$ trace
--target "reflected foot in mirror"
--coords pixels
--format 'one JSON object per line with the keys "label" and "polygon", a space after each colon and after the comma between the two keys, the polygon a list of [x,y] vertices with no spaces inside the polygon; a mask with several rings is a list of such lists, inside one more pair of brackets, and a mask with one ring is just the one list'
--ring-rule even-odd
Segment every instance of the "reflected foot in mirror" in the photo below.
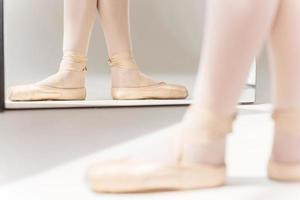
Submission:
{"label": "reflected foot in mirror", "polygon": [[171,190],[182,190],[208,188],[222,186],[225,182],[225,166],[224,161],[226,134],[231,132],[233,118],[229,117],[224,117],[208,112],[204,112],[195,120],[190,120],[188,116],[180,123],[164,130],[158,132],[151,137],[155,140],[149,139],[143,143],[142,149],[139,149],[133,154],[124,159],[105,160],[94,164],[90,168],[88,172],[88,179],[92,190],[97,192],[120,193],[141,192]]}
{"label": "reflected foot in mirror", "polygon": [[300,127],[299,123],[300,119],[300,108],[295,108],[287,110],[278,110],[274,112],[273,117],[275,124],[275,132],[273,148],[272,154],[269,165],[268,170],[268,174],[271,179],[279,181],[300,182]]}
{"label": "reflected foot in mirror", "polygon": [[133,57],[131,52],[123,52],[125,53],[116,54],[110,58],[109,63],[111,65],[112,81],[112,95],[113,99],[122,100],[127,100],[150,99],[183,99],[187,98],[188,94],[187,90],[184,86],[165,83],[163,82],[156,81],[142,73],[141,72]]}
{"label": "reflected foot in mirror", "polygon": [[84,100],[86,97],[85,80],[86,68],[86,64],[87,60],[85,56],[79,55],[75,53],[69,52],[65,52],[60,67],[59,71],[55,74],[37,83],[26,85],[15,86],[10,88],[8,98],[12,101],[31,101],[54,100]]}

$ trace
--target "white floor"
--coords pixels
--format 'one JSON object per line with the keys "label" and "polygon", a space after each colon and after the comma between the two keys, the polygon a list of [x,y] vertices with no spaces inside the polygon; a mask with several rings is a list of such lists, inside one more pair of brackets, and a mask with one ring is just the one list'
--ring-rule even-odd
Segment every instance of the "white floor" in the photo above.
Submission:
{"label": "white floor", "polygon": [[[214,189],[188,191],[156,193],[115,195],[101,194],[96,194],[90,191],[85,180],[85,173],[87,168],[93,161],[110,157],[117,157],[134,151],[142,153],[147,146],[151,146],[162,137],[160,134],[151,134],[129,141],[117,146],[88,155],[66,163],[62,163],[58,166],[42,171],[38,174],[34,174],[25,178],[0,187],[0,199],[7,200],[41,200],[66,199],[79,200],[114,199],[118,200],[125,199],[184,199],[192,199],[219,200],[217,199],[230,200],[253,199],[258,200],[273,199],[278,200],[286,199],[293,200],[299,199],[300,193],[300,184],[285,184],[268,181],[266,178],[266,166],[272,142],[272,123],[269,116],[270,107],[267,105],[256,105],[254,106],[240,106],[240,113],[242,114],[235,125],[234,133],[230,136],[228,148],[228,183],[225,187]],[[162,121],[165,115],[162,111]],[[136,123],[131,126],[138,126]]]}

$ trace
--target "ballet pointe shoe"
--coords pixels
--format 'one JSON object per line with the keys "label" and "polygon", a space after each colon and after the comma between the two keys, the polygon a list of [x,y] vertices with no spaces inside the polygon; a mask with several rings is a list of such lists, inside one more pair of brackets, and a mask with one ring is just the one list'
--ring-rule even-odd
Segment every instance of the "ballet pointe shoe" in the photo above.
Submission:
{"label": "ballet pointe shoe", "polygon": [[[132,159],[128,159],[104,161],[93,164],[88,171],[88,179],[91,189],[96,192],[109,193],[130,193],[156,191],[183,190],[207,188],[222,186],[225,182],[225,164],[218,165],[189,162],[184,161],[185,155],[184,151],[185,145],[192,145],[196,143],[200,143],[202,144],[216,139],[225,138],[226,134],[231,132],[233,118],[223,118],[210,113],[206,113],[207,120],[202,123],[197,125],[199,129],[198,134],[192,135],[187,137],[182,134],[176,135],[176,158],[174,162],[168,163],[148,161],[136,161]],[[181,127],[181,133],[185,134],[189,132],[190,126],[186,126],[185,128]],[[169,130],[173,133],[172,130],[178,130],[180,123]]]}
{"label": "ballet pointe shoe", "polygon": [[8,99],[12,101],[32,101],[55,100],[83,100],[86,98],[85,79],[85,75],[87,70],[86,65],[86,57],[70,52],[65,52],[63,59],[61,63],[59,71],[55,74],[37,83],[32,84],[28,85],[22,85],[11,87],[9,90]]}
{"label": "ballet pointe shoe", "polygon": [[111,57],[108,62],[111,67],[112,77],[112,87],[111,91],[113,99],[120,100],[128,100],[151,99],[185,99],[188,95],[188,91],[184,86],[169,84],[163,82],[159,82],[152,79],[141,72],[134,59],[131,52],[125,52],[123,53],[117,54]]}
{"label": "ballet pointe shoe", "polygon": [[[289,135],[294,134],[292,135],[298,134],[300,138],[300,109],[296,109],[294,110],[282,111],[278,110],[274,112],[272,116],[275,123],[275,134],[284,134]],[[290,182],[300,182],[300,161],[299,163],[287,162],[283,162],[275,161],[272,157],[269,162],[268,169],[268,177],[273,180],[277,181]]]}

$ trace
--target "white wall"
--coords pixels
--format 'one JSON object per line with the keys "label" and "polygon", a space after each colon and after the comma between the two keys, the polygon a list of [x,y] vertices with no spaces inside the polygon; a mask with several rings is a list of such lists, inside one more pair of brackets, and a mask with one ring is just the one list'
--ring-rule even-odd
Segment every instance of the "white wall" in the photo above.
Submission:
{"label": "white wall", "polygon": [[[137,59],[144,70],[151,73],[194,73],[196,70],[201,44],[203,21],[204,0],[187,0],[183,1],[179,0],[131,0],[131,11],[133,42]],[[24,1],[16,0],[5,0],[5,49],[7,85],[15,84],[42,77],[51,72],[55,72],[61,57],[61,51],[63,24],[63,0],[28,0]],[[102,32],[98,21],[97,21],[91,43],[89,68],[92,73],[108,72],[108,67],[106,63],[107,55]]]}

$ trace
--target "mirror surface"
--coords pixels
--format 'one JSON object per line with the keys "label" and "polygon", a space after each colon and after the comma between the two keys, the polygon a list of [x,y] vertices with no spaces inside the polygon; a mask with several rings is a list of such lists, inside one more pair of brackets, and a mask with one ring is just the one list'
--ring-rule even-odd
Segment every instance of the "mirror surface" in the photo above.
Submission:
{"label": "mirror surface", "polygon": [[[110,68],[107,63],[108,57],[99,17],[97,17],[90,43],[88,58],[88,71],[86,83],[87,91],[87,101],[56,101],[34,102],[16,102],[6,101],[6,108],[10,109],[27,108],[79,107],[125,106],[152,105],[175,105],[190,104],[192,97],[193,85],[198,69],[199,55],[203,30],[204,1],[194,0],[181,1],[177,0],[131,0],[130,9],[131,27],[133,46],[135,57],[142,71],[157,80],[184,85],[188,88],[190,95],[187,99],[181,100],[112,100],[110,92],[111,85],[110,74]],[[5,18],[5,79],[7,87],[22,84],[34,83],[41,80],[57,71],[62,57],[63,29],[63,0],[30,0],[26,1],[12,0],[6,0],[4,10]],[[248,103],[255,102],[255,65],[253,65],[247,86],[241,98],[241,102]],[[170,4],[175,5],[170,8]]]}

